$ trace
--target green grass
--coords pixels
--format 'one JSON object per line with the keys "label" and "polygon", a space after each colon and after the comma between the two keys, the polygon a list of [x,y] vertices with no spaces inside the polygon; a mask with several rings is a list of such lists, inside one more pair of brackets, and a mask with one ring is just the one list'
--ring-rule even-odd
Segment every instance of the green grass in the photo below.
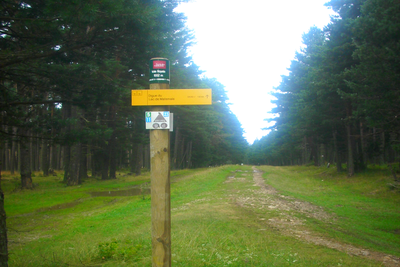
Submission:
{"label": "green grass", "polygon": [[[42,177],[37,173],[33,180],[39,185],[33,190],[15,190],[17,181],[6,173],[1,185],[5,191],[7,222],[9,228],[10,266],[151,266],[151,196],[113,197],[91,197],[90,192],[96,191],[121,190],[149,182],[149,173],[136,177],[121,173],[117,180],[107,181],[88,179],[80,186],[68,187],[61,183],[62,175],[47,177]],[[250,210],[237,204],[237,197],[242,196],[253,197],[254,186],[251,166],[225,166],[216,168],[171,171],[172,252],[172,266],[200,266],[380,266],[379,262],[348,255],[342,252],[313,244],[283,234],[259,218],[269,219],[279,215],[275,210]],[[324,235],[328,235],[340,241],[361,245],[367,248],[399,255],[398,234],[393,233],[393,229],[399,229],[399,193],[387,190],[385,177],[376,174],[348,179],[314,167],[278,168],[261,166],[266,182],[277,188],[280,193],[312,202],[337,215],[344,222],[336,222],[333,230],[308,217],[307,226]],[[377,234],[385,234],[381,239]],[[384,205],[386,212],[381,211]]]}
{"label": "green grass", "polygon": [[264,177],[266,182],[284,194],[310,202],[325,209],[336,215],[338,218],[331,227],[321,226],[316,222],[310,221],[310,225],[332,237],[339,238],[344,241],[367,248],[400,256],[400,238],[399,234],[400,226],[400,192],[389,188],[387,184],[393,181],[387,170],[373,169],[350,178],[343,174],[337,174],[334,169],[311,167],[260,167],[265,170]]}

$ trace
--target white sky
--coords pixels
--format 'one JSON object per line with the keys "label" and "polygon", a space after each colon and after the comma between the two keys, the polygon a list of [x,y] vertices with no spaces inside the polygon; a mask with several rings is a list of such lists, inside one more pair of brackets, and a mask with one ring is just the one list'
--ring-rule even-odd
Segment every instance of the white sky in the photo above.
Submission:
{"label": "white sky", "polygon": [[187,17],[187,26],[194,31],[197,43],[191,50],[194,63],[199,66],[201,70],[205,71],[205,76],[216,79],[225,86],[231,107],[232,112],[236,114],[245,131],[245,138],[251,144],[269,132],[261,130],[269,125],[263,120],[272,116],[269,112],[273,107],[270,92],[281,83],[281,75],[288,75],[287,69],[296,52],[300,50],[303,33],[308,31],[312,25],[321,28],[329,23],[331,11],[322,5],[328,0],[208,0],[193,0],[188,3],[181,4],[175,11],[184,13]]}

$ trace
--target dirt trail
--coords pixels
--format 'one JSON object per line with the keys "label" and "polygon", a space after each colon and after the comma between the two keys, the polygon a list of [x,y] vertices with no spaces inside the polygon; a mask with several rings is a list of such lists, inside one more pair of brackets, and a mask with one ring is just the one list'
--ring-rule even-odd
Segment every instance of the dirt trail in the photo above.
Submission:
{"label": "dirt trail", "polygon": [[253,167],[253,176],[254,186],[258,187],[253,192],[253,196],[243,196],[236,198],[236,203],[243,208],[273,210],[279,215],[277,217],[268,219],[262,218],[258,218],[273,228],[278,230],[283,234],[311,243],[338,250],[353,255],[367,258],[379,261],[384,266],[392,267],[396,266],[400,266],[400,258],[390,255],[361,248],[348,244],[343,243],[323,237],[317,233],[313,232],[304,225],[304,220],[300,219],[296,216],[290,215],[293,213],[301,214],[309,218],[313,218],[321,221],[327,224],[333,223],[336,219],[333,215],[324,211],[322,207],[316,206],[310,203],[281,195],[273,188],[266,184],[262,176],[262,172]]}

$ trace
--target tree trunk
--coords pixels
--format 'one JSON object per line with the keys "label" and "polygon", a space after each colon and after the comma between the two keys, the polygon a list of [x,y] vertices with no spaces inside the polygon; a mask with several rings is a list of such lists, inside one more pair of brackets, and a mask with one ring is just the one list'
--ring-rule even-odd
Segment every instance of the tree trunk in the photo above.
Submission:
{"label": "tree trunk", "polygon": [[[57,169],[57,162],[56,164],[57,158],[57,147],[53,142],[50,143],[49,152],[49,167],[52,173],[53,171]],[[54,104],[50,104],[51,116],[52,120],[54,116]],[[53,139],[55,135],[55,131],[54,127],[52,127],[51,132],[51,138]]]}
{"label": "tree trunk", "polygon": [[87,161],[88,157],[88,146],[85,144],[81,144],[81,155],[80,170],[80,174],[79,172],[80,178],[79,177],[80,183],[85,179],[88,178],[88,174],[87,173],[88,169],[88,165]]}
{"label": "tree trunk", "polygon": [[385,132],[382,130],[381,136],[380,151],[379,161],[380,165],[386,164],[385,163]]}
{"label": "tree trunk", "polygon": [[172,162],[172,169],[175,170],[177,169],[177,161],[178,155],[179,139],[179,127],[176,127],[175,133],[174,150],[174,154]]}
{"label": "tree trunk", "polygon": [[181,162],[179,163],[177,168],[180,169],[180,168],[184,169],[185,168],[185,164],[184,163],[185,157],[184,148],[185,138],[182,138],[181,142],[180,140],[180,145],[178,157],[178,162]]}
{"label": "tree trunk", "polygon": [[12,127],[12,142],[11,147],[10,164],[10,171],[11,175],[14,175],[16,164],[16,156],[15,158],[16,150],[16,142],[14,141],[15,135],[16,132],[15,127]]}
{"label": "tree trunk", "polygon": [[58,153],[57,152],[57,148],[58,146],[54,144],[52,144],[50,150],[50,167],[53,171],[58,169],[59,167],[57,163],[58,161],[57,157]]}
{"label": "tree trunk", "polygon": [[109,153],[109,179],[116,179],[117,161],[116,162],[117,156],[116,146],[117,141],[115,138],[114,134],[113,134],[108,143]]}
{"label": "tree trunk", "polygon": [[[31,165],[31,170],[40,171],[40,143],[38,138],[35,138],[35,148],[33,152],[35,153],[31,154],[33,153],[30,154],[35,156],[32,157],[34,158],[33,162],[34,162],[32,167]],[[38,135],[35,136],[38,137]]]}
{"label": "tree trunk", "polygon": [[58,146],[59,150],[57,152],[57,164],[56,169],[59,170],[63,169],[63,163],[64,153],[63,149],[64,150],[63,146],[59,145]]}
{"label": "tree trunk", "polygon": [[42,140],[41,157],[41,167],[43,174],[43,176],[48,176],[49,174],[49,166],[48,147],[47,140],[45,139]]}
{"label": "tree trunk", "polygon": [[365,145],[364,128],[362,122],[360,122],[360,130],[361,146],[361,150],[363,163],[364,163],[366,167],[367,165],[367,156],[365,146]]}
{"label": "tree trunk", "polygon": [[[71,145],[70,144],[69,154],[70,152],[68,165],[66,165],[66,169],[68,169],[68,174],[66,180],[68,185],[76,185],[81,184],[82,180],[82,145],[81,141],[79,141]],[[71,118],[80,118],[80,112],[78,107],[71,107]],[[78,119],[77,123],[72,127],[74,130],[79,132],[81,129],[81,123],[82,123],[80,119]]]}
{"label": "tree trunk", "polygon": [[116,179],[116,175],[117,163],[116,158],[117,160],[117,140],[115,134],[116,123],[115,118],[116,120],[117,107],[115,106],[110,106],[108,114],[109,121],[108,122],[108,127],[112,129],[113,131],[111,137],[108,141],[108,153],[109,174],[109,179]]}
{"label": "tree trunk", "polygon": [[351,126],[349,121],[348,124],[346,126],[347,135],[348,151],[348,160],[347,169],[348,175],[349,177],[353,176],[355,171],[354,166],[353,148],[352,144],[351,133]]}
{"label": "tree trunk", "polygon": [[320,166],[325,166],[325,163],[327,159],[327,149],[325,144],[321,144],[320,147]]}
{"label": "tree trunk", "polygon": [[[376,138],[376,129],[377,128],[373,127],[373,138],[374,148],[377,143]],[[377,159],[377,157],[375,153],[373,155],[373,160],[374,164],[378,164]]]}
{"label": "tree trunk", "polygon": [[150,170],[150,146],[148,143],[145,147],[144,156],[144,165],[146,169]]}
{"label": "tree trunk", "polygon": [[187,168],[191,168],[192,164],[191,164],[192,148],[192,142],[191,140],[188,144],[187,151]]}
{"label": "tree trunk", "polygon": [[81,145],[82,144],[79,143],[72,145],[70,149],[70,159],[68,169],[69,169],[67,179],[67,184],[70,185],[76,185],[81,184],[81,154],[82,156],[81,149]]}
{"label": "tree trunk", "polygon": [[103,147],[103,151],[102,149],[100,156],[101,154],[101,159],[100,159],[102,163],[101,168],[101,179],[104,180],[108,180],[109,159],[107,151],[108,151],[107,143],[106,145],[104,142]]}
{"label": "tree trunk", "polygon": [[95,177],[101,176],[102,164],[102,154],[100,149],[96,146],[98,148],[94,149],[91,149],[92,153],[92,176]]}
{"label": "tree trunk", "polygon": [[136,156],[135,173],[136,175],[140,175],[141,173],[141,169],[143,165],[143,144],[137,144],[137,152],[135,156]]}
{"label": "tree trunk", "polygon": [[306,164],[307,162],[307,140],[306,136],[304,136],[303,141],[303,151],[302,160],[302,164]]}
{"label": "tree trunk", "polygon": [[134,156],[135,154],[135,150],[134,148],[135,144],[131,146],[134,147],[128,151],[129,155],[129,165],[130,173],[135,173],[135,165],[136,157]]}
{"label": "tree trunk", "polygon": [[311,152],[310,157],[313,162],[314,160],[314,166],[318,166],[318,159],[317,146],[314,140],[314,137],[312,137],[311,136],[309,144],[310,143]]}
{"label": "tree trunk", "polygon": [[[20,143],[20,168],[21,184],[21,188],[26,189],[32,189],[33,186],[32,181],[31,173],[30,158],[30,154],[29,145],[25,143],[27,142],[25,140],[21,140]],[[25,131],[21,131],[22,135],[24,135]]]}
{"label": "tree trunk", "polygon": [[2,155],[2,161],[0,162],[3,162],[4,169],[7,170],[8,166],[8,142],[7,139],[4,143],[4,149]]}
{"label": "tree trunk", "polygon": [[391,132],[389,136],[389,145],[390,143],[389,149],[388,162],[390,163],[394,163],[396,159],[396,151],[393,147],[393,146],[396,142],[397,134],[395,132]]}
{"label": "tree trunk", "polygon": [[[9,140],[5,140],[4,145],[4,161],[2,161],[4,171],[5,170],[9,170]],[[8,126],[2,125],[2,128],[5,133],[6,133],[10,132],[7,130],[10,128],[6,127]],[[5,114],[6,113],[2,112],[2,116],[5,116]]]}
{"label": "tree trunk", "polygon": [[34,148],[34,141],[35,139],[35,143],[37,141],[36,138],[34,139],[31,137],[30,139],[29,146],[30,156],[29,154],[30,162],[31,172],[34,172],[35,170],[35,157],[36,155],[34,153],[35,149]]}
{"label": "tree trunk", "polygon": [[8,265],[8,241],[7,236],[6,217],[6,213],[4,207],[4,194],[2,190],[1,183],[1,178],[2,162],[0,162],[0,267],[7,267]]}
{"label": "tree trunk", "polygon": [[340,154],[337,143],[337,131],[334,131],[333,134],[334,147],[335,159],[337,170],[338,173],[342,172],[342,170],[341,159]]}
{"label": "tree trunk", "polygon": [[87,144],[86,147],[86,156],[87,160],[86,165],[86,171],[85,174],[87,175],[83,178],[87,178],[89,177],[88,174],[89,171],[92,171],[92,153],[91,149],[92,150],[89,144]]}
{"label": "tree trunk", "polygon": [[71,148],[70,145],[67,145],[63,147],[63,160],[64,166],[63,164],[64,170],[64,176],[63,181],[67,183],[69,179],[69,175],[70,169],[69,167],[70,163]]}

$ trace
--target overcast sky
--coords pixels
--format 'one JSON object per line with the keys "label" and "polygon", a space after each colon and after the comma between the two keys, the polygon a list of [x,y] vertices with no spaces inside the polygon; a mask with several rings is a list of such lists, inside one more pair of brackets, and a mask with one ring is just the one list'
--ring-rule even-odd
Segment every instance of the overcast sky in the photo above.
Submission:
{"label": "overcast sky", "polygon": [[194,63],[200,67],[208,78],[215,78],[224,85],[231,104],[231,109],[237,116],[245,131],[245,137],[250,144],[269,132],[261,130],[269,125],[264,119],[273,116],[269,112],[273,106],[270,101],[274,98],[269,93],[281,82],[281,75],[288,75],[287,69],[296,52],[300,50],[303,33],[307,32],[312,25],[321,28],[329,23],[332,12],[322,5],[328,0],[280,0],[276,1],[266,0],[248,0],[244,1],[232,0],[193,0],[189,3],[183,3],[175,10],[186,14],[188,28],[193,30],[197,44],[190,50]]}

